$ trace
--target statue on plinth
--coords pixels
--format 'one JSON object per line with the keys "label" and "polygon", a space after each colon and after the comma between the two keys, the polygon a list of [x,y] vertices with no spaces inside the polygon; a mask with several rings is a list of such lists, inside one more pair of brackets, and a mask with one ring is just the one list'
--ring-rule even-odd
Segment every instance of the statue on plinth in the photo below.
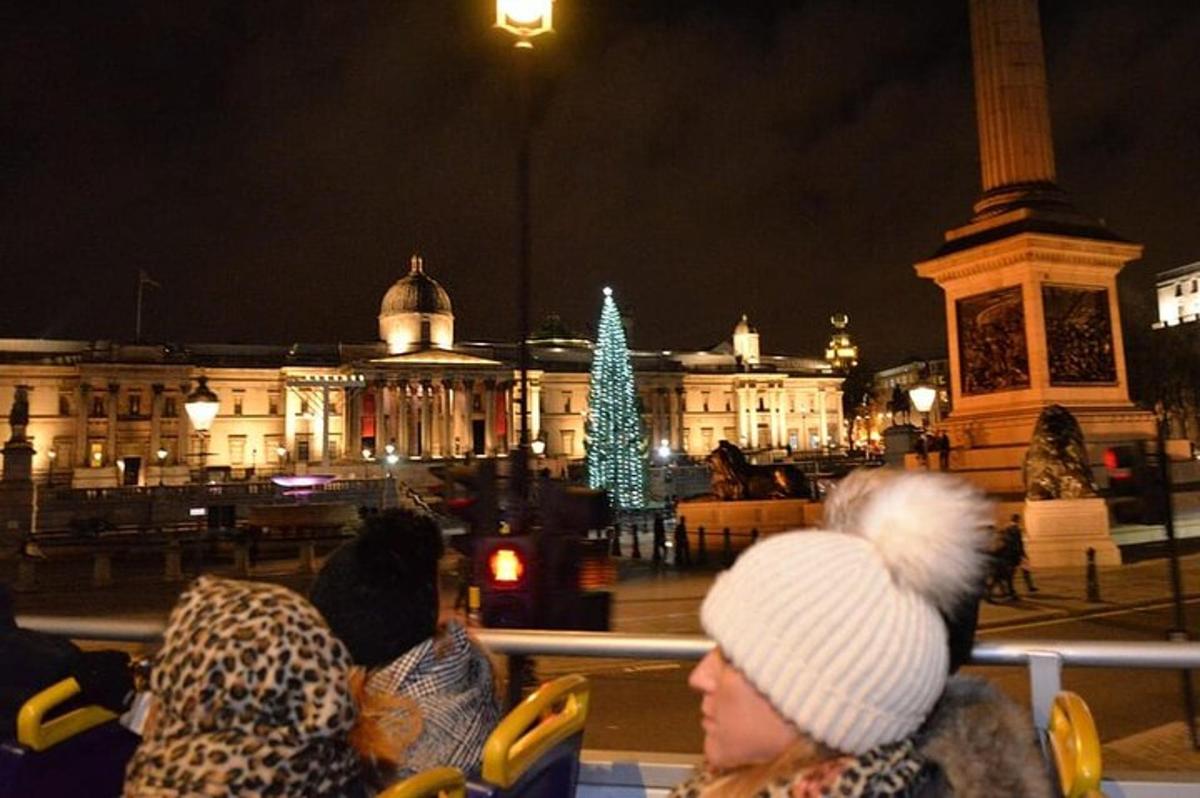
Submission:
{"label": "statue on plinth", "polygon": [[9,416],[9,422],[11,429],[11,436],[7,443],[16,444],[27,442],[26,430],[29,422],[29,407],[28,386],[17,385]]}
{"label": "statue on plinth", "polygon": [[719,445],[705,460],[711,468],[711,484],[713,496],[722,501],[732,501],[752,499],[808,498],[810,494],[803,474],[793,467],[780,465],[758,466],[749,463],[739,447],[723,439]]}
{"label": "statue on plinth", "polygon": [[1031,442],[1024,459],[1023,475],[1027,501],[1093,498],[1097,496],[1082,431],[1076,419],[1066,408],[1056,404],[1045,408],[1036,423]]}

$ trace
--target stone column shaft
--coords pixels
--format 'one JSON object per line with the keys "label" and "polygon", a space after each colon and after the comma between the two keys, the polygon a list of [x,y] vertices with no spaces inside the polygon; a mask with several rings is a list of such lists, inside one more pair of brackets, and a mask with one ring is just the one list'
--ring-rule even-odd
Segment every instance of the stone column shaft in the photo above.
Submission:
{"label": "stone column shaft", "polygon": [[983,191],[1024,183],[1055,182],[1055,166],[1048,104],[1044,56],[1037,0],[971,0],[970,9],[976,99]]}

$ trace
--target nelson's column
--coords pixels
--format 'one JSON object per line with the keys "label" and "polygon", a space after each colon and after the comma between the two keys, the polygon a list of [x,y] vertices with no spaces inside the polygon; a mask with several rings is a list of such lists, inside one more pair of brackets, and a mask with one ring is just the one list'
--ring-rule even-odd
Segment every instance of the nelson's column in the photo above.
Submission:
{"label": "nelson's column", "polygon": [[1068,408],[1081,424],[1094,463],[1107,442],[1154,437],[1154,417],[1136,408],[1129,399],[1115,277],[1125,264],[1141,256],[1142,246],[1119,238],[1103,222],[1078,212],[1057,185],[1037,0],[970,0],[974,79],[983,191],[969,223],[949,231],[936,256],[915,266],[918,275],[933,280],[944,290],[954,411],[945,424],[957,450],[953,465],[999,500],[998,516],[1024,511],[1030,560],[1041,565],[1083,565],[1086,549],[1095,547],[1100,563],[1120,563],[1120,554],[1110,536],[1107,510],[1102,499],[1023,502],[1021,464],[1040,411],[1054,403]]}

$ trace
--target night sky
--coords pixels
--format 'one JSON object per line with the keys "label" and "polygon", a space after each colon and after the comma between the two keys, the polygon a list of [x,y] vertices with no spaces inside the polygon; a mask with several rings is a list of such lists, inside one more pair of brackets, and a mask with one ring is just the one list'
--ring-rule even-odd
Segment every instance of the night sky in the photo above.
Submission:
{"label": "night sky", "polygon": [[[376,340],[378,303],[416,249],[453,298],[459,340],[512,337],[515,260],[513,53],[481,0],[364,2],[215,0],[11,3],[0,15],[0,270],[0,336],[132,339],[137,272],[143,268],[163,286],[146,297],[146,338],[171,341],[320,342]],[[915,276],[911,264],[934,253],[945,230],[966,221],[979,188],[966,0],[895,2],[727,0],[558,1],[558,35],[538,42],[538,124],[534,141],[534,319],[555,311],[581,332],[595,325],[606,283],[635,323],[633,345],[691,349],[724,340],[743,311],[760,328],[765,350],[818,355],[827,339],[829,314],[844,310],[868,361],[881,367],[910,354],[935,355],[946,347],[941,291]],[[1153,273],[1200,259],[1200,3],[1048,0],[1042,2],[1059,181],[1079,206],[1146,247],[1146,259],[1126,269],[1122,283],[1126,327],[1153,320]]]}

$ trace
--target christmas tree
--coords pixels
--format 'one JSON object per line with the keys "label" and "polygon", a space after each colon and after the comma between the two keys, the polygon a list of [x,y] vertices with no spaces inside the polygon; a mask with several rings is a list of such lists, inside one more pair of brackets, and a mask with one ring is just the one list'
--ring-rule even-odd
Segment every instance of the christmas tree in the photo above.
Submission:
{"label": "christmas tree", "polygon": [[644,506],[646,491],[646,447],[623,326],[610,288],[606,287],[590,379],[586,446],[589,487],[608,489],[613,506],[621,509],[632,509]]}

